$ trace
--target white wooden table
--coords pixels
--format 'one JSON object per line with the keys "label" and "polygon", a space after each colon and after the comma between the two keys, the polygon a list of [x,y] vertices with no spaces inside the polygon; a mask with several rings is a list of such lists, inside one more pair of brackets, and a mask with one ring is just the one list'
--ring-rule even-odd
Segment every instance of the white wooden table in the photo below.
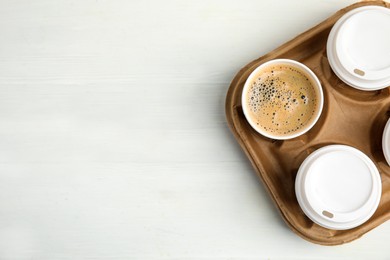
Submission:
{"label": "white wooden table", "polygon": [[323,20],[341,8],[354,2],[350,0],[329,0],[273,1],[249,0],[237,1],[215,0],[204,1],[78,0],[0,0],[0,259],[290,259],[389,259],[390,223],[384,224],[350,244],[334,247],[322,247],[305,241],[289,230],[227,127],[224,112],[225,95],[231,80],[241,67]]}

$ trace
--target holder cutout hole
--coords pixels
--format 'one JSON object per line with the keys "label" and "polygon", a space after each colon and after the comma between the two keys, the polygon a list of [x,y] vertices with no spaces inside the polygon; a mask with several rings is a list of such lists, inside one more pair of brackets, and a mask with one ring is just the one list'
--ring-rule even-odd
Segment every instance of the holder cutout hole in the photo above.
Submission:
{"label": "holder cutout hole", "polygon": [[357,69],[354,69],[354,73],[358,75],[363,76],[365,75],[365,72],[361,70]]}
{"label": "holder cutout hole", "polygon": [[324,210],[322,213],[323,215],[329,218],[333,218],[334,216],[331,212]]}

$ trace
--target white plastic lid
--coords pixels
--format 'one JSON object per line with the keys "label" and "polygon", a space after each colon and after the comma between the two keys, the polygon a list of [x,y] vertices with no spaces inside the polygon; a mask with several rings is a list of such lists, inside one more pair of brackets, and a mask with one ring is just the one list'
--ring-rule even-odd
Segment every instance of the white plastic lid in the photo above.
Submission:
{"label": "white plastic lid", "polygon": [[389,119],[384,129],[382,140],[382,147],[385,158],[388,164],[390,165],[390,119]]}
{"label": "white plastic lid", "polygon": [[352,147],[343,145],[328,145],[317,150],[308,156],[299,168],[295,184],[295,189],[298,202],[304,212],[311,220],[319,225],[330,229],[341,230],[353,228],[362,224],[372,216],[377,208],[381,197],[381,179],[378,171],[375,165],[370,158],[360,151]]}
{"label": "white plastic lid", "polygon": [[366,7],[357,8],[347,13],[339,19],[332,29],[329,36],[327,44],[327,52],[330,65],[337,76],[347,84],[358,89],[365,90],[377,90],[390,86],[390,9],[378,6],[364,6]]}

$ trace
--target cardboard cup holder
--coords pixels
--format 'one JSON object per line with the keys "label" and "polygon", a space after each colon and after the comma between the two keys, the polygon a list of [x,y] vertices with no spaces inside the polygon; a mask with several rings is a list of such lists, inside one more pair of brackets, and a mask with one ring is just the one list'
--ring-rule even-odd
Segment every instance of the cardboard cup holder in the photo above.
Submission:
{"label": "cardboard cup holder", "polygon": [[[251,162],[257,174],[264,184],[286,223],[298,235],[311,242],[324,245],[334,245],[346,243],[358,238],[367,232],[381,224],[390,218],[390,167],[387,163],[382,150],[382,135],[386,124],[390,116],[390,93],[389,88],[371,91],[359,90],[344,83],[332,70],[328,60],[326,47],[328,36],[334,24],[346,13],[356,8],[368,5],[375,5],[390,8],[390,4],[382,1],[368,1],[354,4],[341,10],[326,20],[273,51],[253,61],[240,70],[233,80],[228,91],[226,99],[226,113],[228,124],[237,140]],[[382,194],[378,208],[372,217],[362,225],[349,230],[334,230],[325,228],[316,224],[305,215],[298,203],[295,193],[295,181],[298,170],[303,161],[313,152],[322,147],[333,144],[347,145],[359,149],[372,160],[380,173],[382,184]],[[241,102],[242,89],[249,74],[261,64],[267,61],[280,58],[295,60],[304,64],[314,72],[321,82],[324,94],[324,104],[322,113],[318,121],[310,131],[298,137],[288,140],[273,140],[265,137],[256,132],[247,121],[243,113]]]}

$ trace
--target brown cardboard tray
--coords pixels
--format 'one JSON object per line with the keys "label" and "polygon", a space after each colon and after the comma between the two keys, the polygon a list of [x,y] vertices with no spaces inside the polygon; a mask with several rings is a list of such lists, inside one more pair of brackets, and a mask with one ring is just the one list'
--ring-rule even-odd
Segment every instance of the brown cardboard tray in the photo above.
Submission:
{"label": "brown cardboard tray", "polygon": [[[343,9],[318,25],[300,35],[273,51],[253,61],[240,70],[233,80],[228,91],[226,99],[226,113],[228,124],[237,140],[251,162],[257,174],[263,182],[286,223],[298,235],[311,242],[324,245],[336,245],[346,243],[358,238],[390,218],[390,169],[385,160],[382,150],[382,133],[385,125],[390,115],[390,88],[368,92],[357,90],[345,84],[333,73],[328,62],[326,51],[326,44],[328,35],[335,22],[345,13],[355,8],[367,5],[378,5],[390,8],[390,4],[382,1],[367,1],[354,4]],[[330,144],[344,144],[358,148],[372,159],[379,170],[382,180],[382,197],[378,208],[374,215],[364,224],[353,229],[340,231],[326,229],[312,222],[309,218],[305,216],[297,201],[294,188],[297,171],[300,165],[307,156],[318,148]],[[320,119],[310,131],[300,137],[283,141],[268,139],[254,131],[244,117],[241,105],[241,95],[243,86],[250,73],[259,65],[269,60],[277,58],[286,58],[296,60],[308,66],[318,77],[321,82],[324,93],[324,107]]]}

